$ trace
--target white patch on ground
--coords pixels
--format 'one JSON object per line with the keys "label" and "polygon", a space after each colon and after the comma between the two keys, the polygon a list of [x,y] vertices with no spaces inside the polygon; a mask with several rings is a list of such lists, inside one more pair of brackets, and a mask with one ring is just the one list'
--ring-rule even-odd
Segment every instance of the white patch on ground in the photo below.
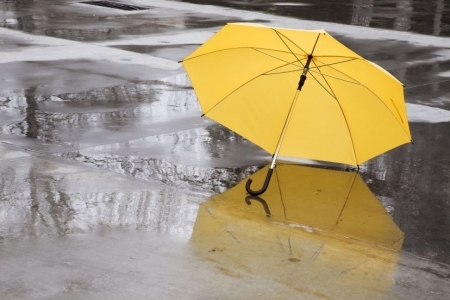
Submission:
{"label": "white patch on ground", "polygon": [[96,45],[106,46],[117,45],[143,45],[150,46],[148,45],[156,46],[165,45],[163,46],[172,45],[181,45],[196,44],[200,45],[210,38],[215,32],[221,28],[217,27],[216,30],[183,30],[183,31],[159,34],[148,36],[144,36],[136,38],[136,36],[122,36],[123,40],[117,40],[101,42],[96,43]]}
{"label": "white patch on ground", "polygon": [[69,100],[65,100],[59,97],[55,96],[51,95],[53,96],[50,96],[50,100],[53,102],[69,102]]}
{"label": "white patch on ground", "polygon": [[[291,228],[298,228],[304,230],[304,231],[309,233],[313,233],[315,232],[314,228],[306,225],[303,225],[295,223],[289,223],[287,226]],[[282,226],[286,226],[286,224],[281,222],[272,222],[272,224]],[[315,229],[318,231],[321,231],[317,229]]]}
{"label": "white patch on ground", "polygon": [[4,147],[0,146],[0,160],[3,159],[13,159],[17,158],[30,156],[30,154],[26,152],[14,150],[10,150]]}
{"label": "white patch on ground", "polygon": [[312,227],[304,225],[296,224],[292,223],[288,225],[290,226],[288,227],[294,228],[298,228],[302,229],[307,232],[310,233],[314,233],[314,231]]}
{"label": "white patch on ground", "polygon": [[415,104],[407,104],[408,121],[412,122],[435,123],[450,122],[450,111],[438,108]]}
{"label": "white patch on ground", "polygon": [[[9,151],[5,153],[1,153],[0,151],[0,159],[2,158],[7,159],[11,159],[23,157],[30,156],[30,154],[25,152],[19,151]],[[1,148],[0,150],[1,152]]]}
{"label": "white patch on ground", "polygon": [[148,55],[113,48],[78,42],[64,40],[51,37],[37,36],[3,28],[0,28],[0,37],[10,37],[19,38],[33,44],[38,45],[28,47],[18,52],[3,52],[0,58],[0,63],[6,63],[28,61],[51,61],[67,59],[72,59],[104,60],[120,64],[131,64],[167,70],[176,70],[181,66],[176,62]]}
{"label": "white patch on ground", "polygon": [[[416,60],[405,63],[410,66],[415,65],[434,64],[432,63],[447,61],[450,59],[450,50],[439,50],[433,52],[433,57],[429,59],[423,60]],[[445,77],[450,77],[450,72],[444,72],[444,73],[437,74],[439,75],[444,74],[444,77],[446,73],[448,75]],[[450,41],[449,44],[450,46]]]}
{"label": "white patch on ground", "polygon": [[14,25],[18,24],[18,20],[16,19],[8,19],[4,20],[4,23],[10,25]]}
{"label": "white patch on ground", "polygon": [[450,77],[450,70],[448,71],[439,73],[438,76],[445,77]]}
{"label": "white patch on ground", "polygon": [[306,165],[313,164],[317,164],[317,162],[316,161],[303,158],[290,157],[286,156],[278,156],[277,159],[278,162],[284,162],[294,164],[308,164]]}
{"label": "white patch on ground", "polygon": [[56,174],[54,175],[63,174],[73,174],[78,173],[80,172],[80,168],[74,167],[64,166],[62,166],[57,168],[44,170],[43,173]]}
{"label": "white patch on ground", "polygon": [[281,2],[279,3],[273,3],[273,5],[280,6],[310,6],[310,4],[302,3],[295,3],[285,2]]}

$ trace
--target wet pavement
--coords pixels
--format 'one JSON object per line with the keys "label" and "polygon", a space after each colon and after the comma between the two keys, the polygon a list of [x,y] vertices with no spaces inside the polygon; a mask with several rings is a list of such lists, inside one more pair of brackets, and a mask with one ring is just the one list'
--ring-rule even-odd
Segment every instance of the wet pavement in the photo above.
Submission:
{"label": "wet pavement", "polygon": [[[208,2],[215,5],[268,13],[274,15],[292,17],[309,20],[329,22],[359,26],[407,31],[412,32],[437,36],[450,36],[450,2],[447,0],[380,0],[336,0],[316,1],[312,0],[294,1],[254,0],[246,1],[230,0],[212,0]],[[198,3],[202,5],[203,1],[186,0],[182,2]]]}
{"label": "wet pavement", "polygon": [[[94,6],[74,1],[0,1],[0,196],[0,299],[122,299],[131,295],[136,299],[197,299],[250,299],[255,298],[294,299],[301,295],[313,299],[446,299],[450,284],[450,163],[448,154],[450,125],[450,1],[322,1],[320,5],[308,0],[294,5],[264,1],[209,1],[213,6],[173,1],[131,1],[127,4],[150,6],[147,10],[131,11]],[[264,151],[212,121],[202,118],[194,93],[179,61],[226,23],[248,21],[295,28],[323,28],[364,57],[381,65],[403,82],[414,145],[405,145],[365,163],[357,177],[337,179],[331,175],[322,175],[330,181],[311,182],[312,176],[299,173],[304,189],[285,188],[291,193],[264,199],[246,199],[241,186],[242,181],[265,166],[270,158]],[[337,201],[304,208],[308,202],[295,202],[296,198],[308,199],[311,195],[327,199],[333,195]],[[336,203],[350,203],[354,197],[368,206],[348,206],[341,220],[328,217],[340,211]],[[359,219],[366,210],[380,212],[379,217]],[[337,186],[348,187],[348,192],[334,191]],[[357,287],[358,295],[348,293]]]}

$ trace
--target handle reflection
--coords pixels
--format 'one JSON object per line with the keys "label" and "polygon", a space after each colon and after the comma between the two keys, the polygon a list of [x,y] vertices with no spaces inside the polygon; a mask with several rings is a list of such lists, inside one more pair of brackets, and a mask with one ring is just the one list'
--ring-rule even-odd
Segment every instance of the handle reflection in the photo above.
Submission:
{"label": "handle reflection", "polygon": [[266,201],[260,197],[258,196],[249,195],[245,197],[245,201],[247,205],[251,205],[251,200],[253,200],[257,201],[261,203],[264,209],[267,218],[271,216],[271,213]]}

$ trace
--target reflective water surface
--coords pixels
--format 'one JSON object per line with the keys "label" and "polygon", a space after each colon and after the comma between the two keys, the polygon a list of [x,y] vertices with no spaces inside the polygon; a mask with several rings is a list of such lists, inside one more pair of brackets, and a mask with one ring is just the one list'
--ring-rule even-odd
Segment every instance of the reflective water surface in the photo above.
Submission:
{"label": "reflective water surface", "polygon": [[[198,256],[204,258],[220,272],[229,276],[241,278],[258,274],[270,282],[274,281],[284,287],[276,290],[277,296],[289,298],[292,291],[302,292],[313,299],[353,299],[354,295],[360,298],[383,299],[392,291],[399,256],[397,252],[385,250],[372,245],[382,245],[394,248],[402,247],[403,234],[356,173],[282,164],[278,166],[266,193],[260,197],[251,197],[246,195],[244,183],[240,184],[200,205],[191,240],[192,245]],[[252,175],[252,179],[259,181],[264,179],[266,170],[261,170]],[[339,235],[340,239],[326,239],[327,234]],[[298,177],[306,178],[299,182]],[[324,281],[328,282],[326,286],[322,285]]]}
{"label": "reflective water surface", "polygon": [[[363,164],[359,176],[347,171],[342,179],[337,179],[329,172],[316,184],[310,185],[315,176],[299,172],[288,176],[291,193],[273,191],[270,197],[248,198],[234,194],[247,177],[253,174],[256,179],[270,158],[268,154],[220,125],[202,117],[194,92],[184,71],[176,63],[199,43],[177,40],[186,33],[196,33],[198,29],[214,30],[222,24],[240,19],[189,11],[175,12],[165,7],[131,14],[113,10],[91,8],[69,1],[0,1],[0,63],[3,71],[0,77],[0,239],[4,245],[23,238],[87,235],[107,228],[154,231],[190,238],[195,254],[218,264],[220,272],[231,272],[227,265],[240,265],[252,272],[263,272],[262,252],[265,247],[283,255],[282,264],[286,269],[297,273],[296,264],[308,268],[307,264],[317,258],[326,260],[324,265],[358,278],[366,268],[383,269],[379,289],[388,290],[393,278],[407,286],[412,279],[398,271],[406,266],[396,252],[377,266],[374,259],[358,270],[349,270],[361,262],[360,249],[346,249],[358,253],[346,264],[340,265],[314,253],[322,251],[319,231],[309,232],[313,228],[366,243],[378,239],[375,244],[402,250],[406,253],[443,264],[450,264],[450,165],[448,151],[450,144],[450,56],[448,44],[415,35],[416,41],[365,36],[363,40],[349,34],[336,34],[337,38],[363,56],[383,66],[404,83],[414,144],[398,148]],[[416,32],[445,37],[449,35],[448,1],[374,1],[304,1],[295,5],[267,2],[211,1],[207,3],[302,17],[335,22]],[[115,45],[93,44],[98,42],[153,34],[162,41],[157,45],[136,44],[135,40]],[[210,208],[224,221],[218,228],[226,246],[217,245]],[[446,267],[432,273],[434,279],[447,280],[450,275]],[[342,260],[341,245],[330,245],[330,256]],[[311,238],[311,248],[305,249],[300,240]],[[355,191],[338,191],[336,187],[360,187]],[[315,197],[323,202],[306,202],[306,195]],[[277,273],[274,266],[270,278],[289,276]],[[282,178],[285,167],[280,164],[277,173]],[[332,204],[324,201],[329,197],[340,198]],[[247,246],[240,249],[233,236]],[[174,33],[178,39],[170,40],[167,33]],[[315,289],[305,291],[320,298]],[[96,54],[91,56],[77,56],[80,52]],[[249,275],[244,272],[235,274],[239,278]],[[250,244],[250,236],[261,243]],[[346,219],[353,214],[363,219]],[[325,271],[319,270],[318,276],[326,276]],[[419,264],[415,270],[427,268]]]}
{"label": "reflective water surface", "polygon": [[219,26],[227,22],[237,21],[237,19],[229,18],[224,18],[218,15],[213,18],[209,16],[197,16],[191,12],[177,13],[162,7],[153,7],[147,10],[139,11],[127,11],[116,9],[100,7],[82,3],[78,1],[62,0],[57,1],[51,0],[28,0],[16,1],[0,0],[0,27],[18,30],[34,34],[49,36],[77,41],[85,41],[90,42],[116,39],[123,35],[143,35],[165,33],[174,30],[190,28]]}
{"label": "reflective water surface", "polygon": [[[245,213],[252,213],[260,216],[265,215],[269,222],[280,224],[302,229],[308,232],[315,232],[319,234],[332,235],[339,238],[359,241],[380,247],[395,250],[401,249],[405,235],[396,225],[387,211],[379,201],[372,193],[357,172],[328,169],[289,164],[278,164],[273,175],[267,191],[259,196],[249,196],[245,190],[245,180],[222,194],[212,196],[212,201],[219,206],[232,207],[239,209]],[[250,177],[256,184],[264,181],[269,165]]]}
{"label": "reflective water surface", "polygon": [[21,156],[19,151],[13,156],[10,151],[10,159],[1,161],[0,180],[0,240],[14,240],[20,238],[31,238],[97,232],[103,227],[148,230],[155,230],[189,237],[198,209],[198,203],[206,196],[148,183],[140,182],[109,173],[103,174],[94,169],[31,156]]}

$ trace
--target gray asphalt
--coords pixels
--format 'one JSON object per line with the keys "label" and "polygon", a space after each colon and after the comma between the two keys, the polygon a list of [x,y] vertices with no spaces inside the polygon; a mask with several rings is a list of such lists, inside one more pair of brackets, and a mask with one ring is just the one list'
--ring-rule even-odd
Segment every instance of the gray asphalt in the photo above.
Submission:
{"label": "gray asphalt", "polygon": [[[0,299],[242,299],[263,298],[298,299],[300,295],[312,299],[446,299],[450,290],[450,138],[450,1],[322,1],[302,1],[304,5],[255,1],[209,1],[214,6],[177,1],[129,1],[128,4],[144,6],[145,10],[131,11],[95,6],[67,0],[0,1],[0,251]],[[202,118],[196,98],[183,69],[178,62],[225,24],[238,21],[248,21],[295,28],[323,28],[362,56],[381,65],[404,83],[409,119],[415,145],[404,145],[361,165],[361,177],[404,235],[401,250],[395,258],[378,254],[351,261],[354,265],[317,264],[317,269],[309,269],[306,263],[296,271],[286,266],[266,270],[251,260],[248,252],[237,251],[243,258],[228,261],[195,252],[198,242],[200,213],[214,195],[225,192],[268,163],[270,158],[264,151],[212,121]],[[342,261],[353,255],[347,246],[324,240]],[[365,274],[371,278],[352,282],[362,287],[361,294],[350,295],[352,280]],[[228,224],[221,229],[237,237],[244,231]],[[293,272],[293,279],[276,275],[280,268]],[[339,271],[334,278],[321,271],[332,268]],[[334,295],[330,287],[350,292]],[[210,247],[216,255],[227,251]],[[244,277],[250,281],[246,287],[240,286]],[[390,266],[380,265],[380,261],[390,261]],[[247,206],[243,205],[238,214],[244,214]],[[364,264],[367,268],[349,272]],[[252,239],[250,234],[237,239]],[[313,250],[300,248],[305,254]],[[384,288],[377,286],[382,278]]]}

